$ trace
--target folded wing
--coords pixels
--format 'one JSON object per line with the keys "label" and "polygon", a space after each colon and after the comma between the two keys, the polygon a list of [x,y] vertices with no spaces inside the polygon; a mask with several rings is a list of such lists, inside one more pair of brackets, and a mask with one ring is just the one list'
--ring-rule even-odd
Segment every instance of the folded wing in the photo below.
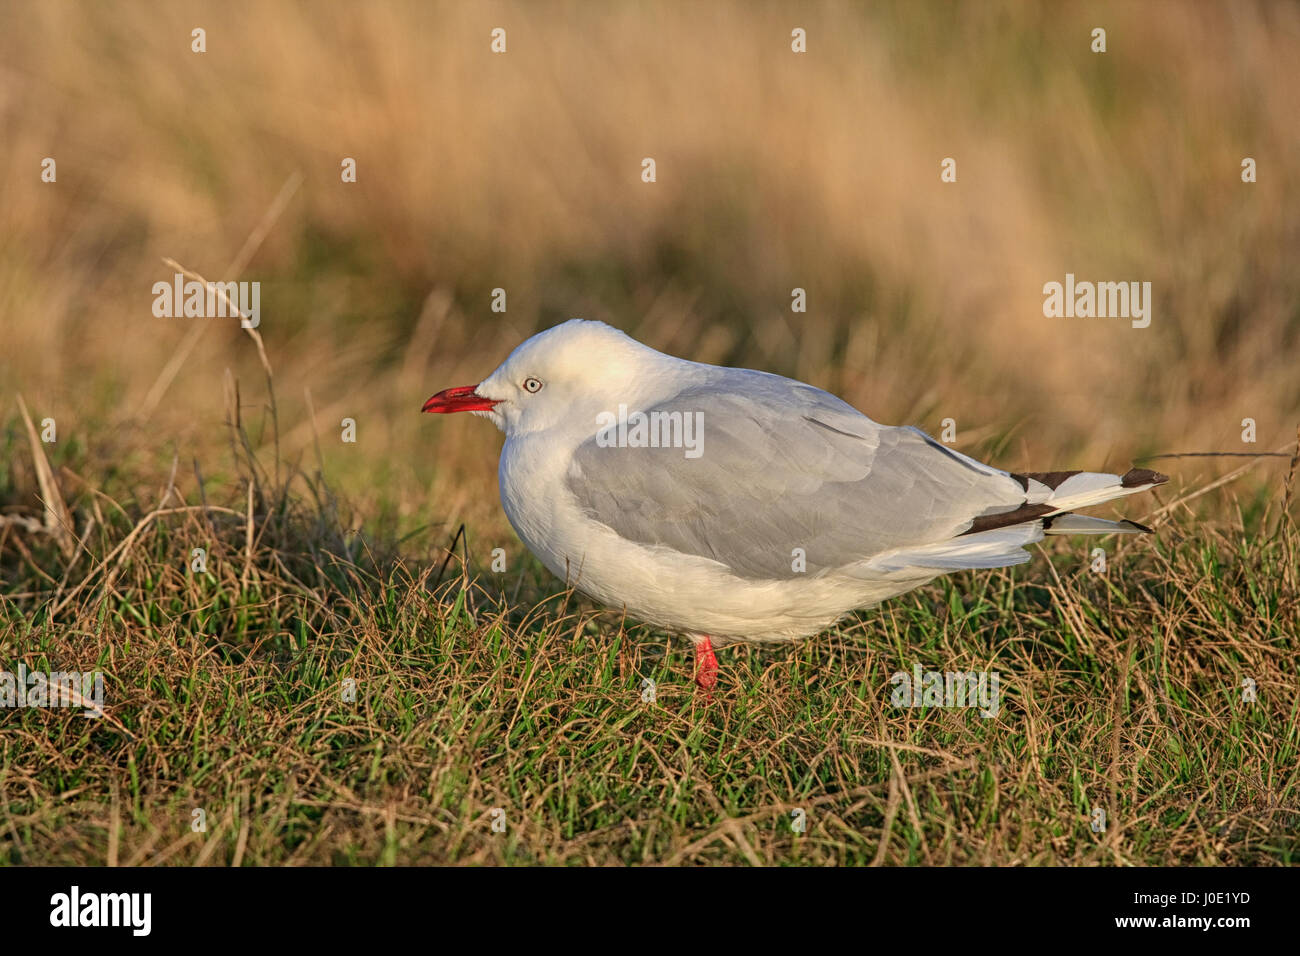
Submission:
{"label": "folded wing", "polygon": [[[880,426],[834,396],[798,382],[759,372],[721,368],[711,379],[645,411],[650,421],[684,421],[688,415],[702,427],[697,457],[689,457],[684,447],[602,447],[594,437],[578,449],[566,485],[586,514],[639,544],[716,560],[737,575],[751,579],[781,579],[858,565],[886,552],[944,543],[970,529],[977,518],[1016,511],[1027,503],[1027,487],[1016,478],[946,448],[915,428]],[[968,537],[968,549],[981,546]]]}

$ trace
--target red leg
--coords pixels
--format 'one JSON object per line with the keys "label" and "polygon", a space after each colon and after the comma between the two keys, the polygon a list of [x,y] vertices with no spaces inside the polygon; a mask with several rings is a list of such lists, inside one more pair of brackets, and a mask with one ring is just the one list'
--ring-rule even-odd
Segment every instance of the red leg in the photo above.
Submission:
{"label": "red leg", "polygon": [[711,699],[713,690],[717,682],[718,663],[709,637],[705,635],[695,643],[695,652],[697,668],[695,679],[698,688],[705,693],[707,698]]}

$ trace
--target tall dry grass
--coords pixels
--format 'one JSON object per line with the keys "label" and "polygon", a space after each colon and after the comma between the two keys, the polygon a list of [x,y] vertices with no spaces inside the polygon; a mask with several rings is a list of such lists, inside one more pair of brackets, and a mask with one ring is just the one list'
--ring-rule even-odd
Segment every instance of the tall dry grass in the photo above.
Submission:
{"label": "tall dry grass", "polygon": [[[1122,466],[1138,453],[1242,447],[1240,419],[1257,419],[1261,450],[1290,440],[1300,413],[1300,204],[1297,195],[1300,12],[1280,4],[618,4],[82,4],[4,2],[0,42],[0,294],[0,393],[10,423],[16,390],[92,461],[147,475],[222,446],[223,372],[238,376],[255,440],[269,440],[257,352],[233,322],[153,318],[151,283],[169,277],[168,255],[202,274],[262,281],[265,342],[276,374],[285,454],[309,455],[318,432],[325,461],[362,508],[404,524],[469,517],[499,523],[490,488],[497,437],[480,422],[433,422],[416,412],[431,390],[478,380],[529,332],[574,314],[607,320],[657,347],[700,360],[752,365],[809,380],[839,393],[881,421],[936,428],[945,416],[958,421],[960,446],[1015,468]],[[1151,328],[1137,331],[1121,320],[1044,319],[1041,286],[1072,271],[1082,278],[1151,280],[1156,304]],[[1217,472],[1214,464],[1187,460],[1170,469],[1192,481]],[[337,440],[344,415],[358,420],[357,446]],[[358,159],[359,183],[340,183],[341,157]],[[1259,183],[1240,183],[1241,157],[1259,161]],[[489,30],[507,28],[508,54],[489,52]],[[958,159],[958,184],[940,183],[939,160]],[[809,313],[791,314],[790,289],[808,289]],[[808,30],[809,53],[790,53],[791,27]],[[1090,29],[1108,29],[1108,53],[1089,52]],[[58,184],[39,182],[42,157],[57,158]],[[489,291],[507,288],[509,313],[490,312]],[[641,157],[657,159],[658,183],[639,181]],[[209,52],[191,53],[190,30],[205,27]]]}

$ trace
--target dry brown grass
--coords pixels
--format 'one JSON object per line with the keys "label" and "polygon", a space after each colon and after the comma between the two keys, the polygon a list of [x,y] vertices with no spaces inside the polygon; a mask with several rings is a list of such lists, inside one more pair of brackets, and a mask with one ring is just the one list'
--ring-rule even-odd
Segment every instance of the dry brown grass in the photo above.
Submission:
{"label": "dry brown grass", "polygon": [[[965,448],[1000,450],[1007,467],[1114,466],[1139,453],[1239,446],[1240,419],[1254,416],[1265,448],[1289,440],[1300,405],[1300,291],[1295,102],[1300,101],[1300,19],[1292,7],[1270,4],[1068,6],[903,4],[866,9],[739,4],[596,8],[589,5],[98,5],[10,3],[0,51],[0,117],[5,125],[0,298],[7,332],[0,377],[77,434],[133,418],[194,322],[152,318],[150,289],[168,255],[209,276],[221,275],[295,171],[304,181],[239,276],[264,282],[264,334],[276,354],[287,425],[302,423],[309,386],[324,430],[349,413],[361,423],[363,457],[326,441],[330,464],[374,480],[377,461],[410,462],[381,475],[407,515],[480,474],[495,438],[477,427],[423,421],[414,411],[430,390],[483,376],[532,329],[572,315],[604,319],[676,354],[785,372],[833,389],[881,420],[936,427],[954,416]],[[150,418],[151,431],[188,447],[214,444],[225,367],[253,375],[257,358],[233,323],[213,323]],[[1152,280],[1157,300],[1153,326],[1043,319],[1041,286],[1065,274]],[[810,30],[811,53],[788,53],[789,26],[796,20]],[[492,24],[510,28],[510,52],[493,57],[486,46]],[[58,185],[39,183],[38,161],[48,154],[60,160]],[[1088,29],[1108,26],[1110,53],[1087,52]],[[285,427],[289,452],[310,447],[311,427]],[[938,158],[958,157],[959,184],[939,183]],[[790,315],[790,288],[809,289],[809,315]],[[339,183],[341,157],[359,158],[360,183]],[[1258,184],[1239,182],[1241,156],[1260,161]],[[658,158],[659,183],[638,180],[641,156]],[[189,52],[190,28],[208,28],[209,53]],[[508,315],[488,311],[493,286],[509,290]]]}

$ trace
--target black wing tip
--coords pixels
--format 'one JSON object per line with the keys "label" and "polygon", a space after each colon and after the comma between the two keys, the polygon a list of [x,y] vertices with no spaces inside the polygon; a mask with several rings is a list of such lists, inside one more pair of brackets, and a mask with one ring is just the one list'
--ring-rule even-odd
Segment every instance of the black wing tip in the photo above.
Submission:
{"label": "black wing tip", "polygon": [[1154,529],[1129,519],[1123,519],[1120,523],[1124,525],[1130,526],[1142,533],[1149,534],[1153,534],[1155,533]]}
{"label": "black wing tip", "polygon": [[[1135,531],[1146,534],[1155,534],[1155,529],[1129,519],[1120,519],[1114,522],[1115,527],[1113,531],[1105,533],[1115,533],[1121,531]],[[1048,516],[1043,521],[1044,531],[1048,531],[1058,519],[1074,515],[1074,512],[1063,512]]]}
{"label": "black wing tip", "polygon": [[[1045,485],[1054,491],[1070,478],[1083,472],[1077,471],[1054,471],[1056,472],[1026,473],[1011,473],[1011,477],[1017,481],[1027,492],[1029,479]],[[1125,488],[1162,484],[1168,481],[1168,476],[1150,469],[1132,468],[1120,478],[1121,486]]]}
{"label": "black wing tip", "polygon": [[1067,471],[1041,472],[1013,473],[1011,477],[1017,480],[1027,492],[1030,479],[1036,481],[1055,491],[1065,481],[1074,476],[1082,473],[1080,470]]}
{"label": "black wing tip", "polygon": [[1168,476],[1150,469],[1132,468],[1121,477],[1121,487],[1130,488],[1142,486],[1152,486],[1162,484],[1168,481]]}
{"label": "black wing tip", "polygon": [[1026,503],[1013,510],[989,515],[978,516],[973,519],[970,527],[960,534],[975,534],[1041,519],[1053,511],[1052,506],[1047,504],[1030,504]]}

